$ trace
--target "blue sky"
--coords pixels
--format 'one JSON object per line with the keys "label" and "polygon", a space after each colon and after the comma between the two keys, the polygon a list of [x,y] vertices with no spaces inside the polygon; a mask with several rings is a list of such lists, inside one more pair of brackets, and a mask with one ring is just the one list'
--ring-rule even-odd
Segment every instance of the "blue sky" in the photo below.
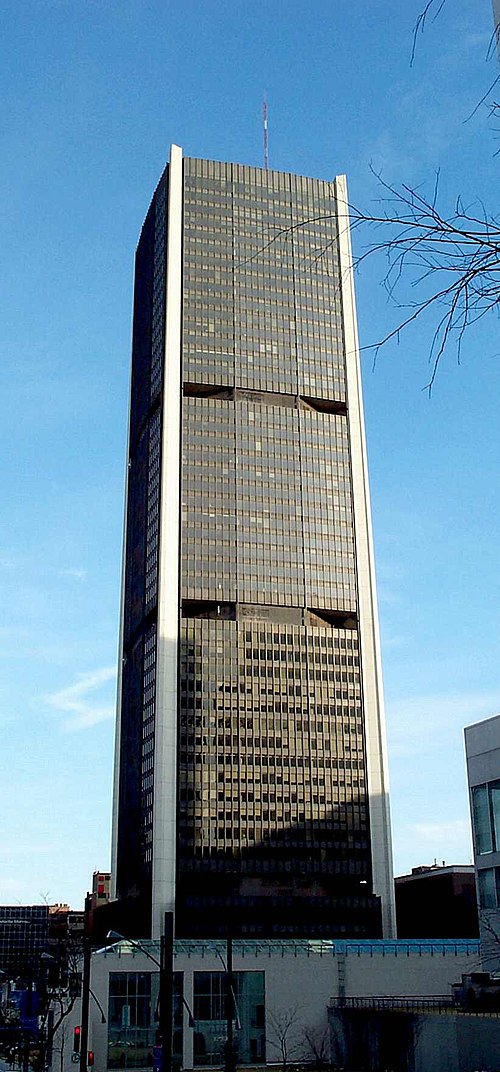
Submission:
{"label": "blue sky", "polygon": [[[443,204],[452,207],[458,192],[469,202],[495,206],[498,134],[485,107],[465,121],[497,72],[495,59],[485,60],[492,28],[490,0],[452,0],[419,42],[416,61],[410,69],[412,29],[421,1],[279,0],[118,0],[5,0],[2,10],[0,228],[0,344],[2,493],[0,639],[1,802],[0,903],[66,901],[79,907],[94,869],[108,866],[115,676],[134,250],[143,218],[173,140],[190,155],[263,164],[261,102],[267,92],[271,167],[327,178],[346,172],[353,203],[369,210],[381,194],[369,165],[389,180],[430,188],[440,167]],[[364,384],[385,680],[396,873],[435,859],[465,863],[471,854],[462,739],[464,725],[500,711],[499,431],[498,404],[500,382],[498,320],[492,316],[468,336],[460,368],[451,352],[443,361],[431,400],[426,394],[431,323],[424,323],[381,351],[374,370],[372,350],[363,350]],[[367,347],[395,326],[398,315],[381,286],[384,265],[371,260],[356,280],[361,341]],[[356,251],[361,252],[369,237],[356,233]]]}

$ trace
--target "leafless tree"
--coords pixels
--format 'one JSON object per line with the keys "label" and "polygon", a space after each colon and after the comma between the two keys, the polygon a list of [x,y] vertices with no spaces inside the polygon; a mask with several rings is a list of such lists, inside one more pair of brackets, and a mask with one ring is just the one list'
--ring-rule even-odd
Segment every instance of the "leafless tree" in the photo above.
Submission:
{"label": "leafless tree", "polygon": [[291,1063],[300,1057],[303,1045],[301,1035],[298,1029],[299,1005],[293,1005],[282,1009],[269,1012],[268,1017],[269,1034],[266,1040],[269,1046],[278,1053],[282,1072],[286,1072]]}
{"label": "leafless tree", "polygon": [[[354,211],[353,225],[368,224],[382,229],[382,241],[373,243],[358,260],[358,264],[367,256],[383,251],[388,261],[384,284],[389,295],[398,305],[397,290],[403,278],[414,289],[415,297],[402,321],[375,346],[375,355],[384,343],[400,335],[401,331],[434,306],[438,313],[433,332],[430,351],[431,375],[428,387],[432,387],[442,354],[450,342],[454,342],[459,361],[465,330],[492,310],[498,311],[500,295],[500,217],[488,212],[484,205],[465,206],[459,196],[451,211],[445,212],[438,204],[439,173],[431,197],[408,185],[394,186],[378,177],[384,193],[380,215]],[[410,66],[415,63],[418,38],[426,29],[429,22],[436,22],[446,5],[446,0],[428,0],[417,16],[413,32]],[[490,114],[497,115],[500,109],[492,94],[500,80],[497,74],[473,109],[470,118],[484,102],[489,102]],[[500,24],[492,30],[486,58],[491,59],[500,42]]]}
{"label": "leafless tree", "polygon": [[[386,263],[383,283],[389,297],[404,314],[384,337],[374,344],[375,358],[381,346],[393,339],[399,340],[402,331],[427,313],[436,310],[428,349],[431,372],[428,388],[432,388],[442,355],[449,344],[453,344],[459,361],[465,331],[487,314],[500,309],[500,217],[489,214],[483,205],[465,206],[459,196],[449,214],[439,207],[439,175],[437,175],[432,195],[428,197],[408,185],[394,186],[377,176],[383,193],[379,211],[374,213],[346,206],[352,229],[372,228],[380,235],[355,259],[355,268],[368,258],[382,254]],[[399,288],[404,280],[405,290],[409,285],[414,297],[405,303],[399,296]]]}
{"label": "leafless tree", "polygon": [[[459,195],[451,206],[441,204],[438,171],[430,194],[408,183],[394,184],[377,175],[381,194],[374,211],[349,204],[340,207],[345,220],[356,234],[355,244],[365,243],[354,259],[354,268],[359,269],[367,259],[382,258],[381,276],[389,301],[395,306],[394,326],[381,339],[369,341],[367,348],[373,351],[375,361],[381,347],[393,340],[399,341],[402,332],[416,322],[425,320],[429,332],[428,345],[430,372],[427,389],[431,391],[444,352],[451,347],[459,362],[466,332],[487,314],[500,312],[500,215],[491,213],[481,202],[466,205]],[[446,0],[428,0],[415,22],[410,63],[414,64],[418,38],[429,22],[438,18],[446,4]],[[332,219],[334,214],[305,219],[273,234],[251,258],[256,259],[276,243],[277,250],[299,230],[319,220]],[[498,74],[474,109],[474,113],[488,99],[491,111],[500,113],[500,109],[491,95],[500,79]],[[330,243],[322,250],[314,250],[309,261],[311,272],[327,251]],[[488,52],[492,54],[500,37],[500,26],[494,29]]]}
{"label": "leafless tree", "polygon": [[313,1027],[309,1026],[303,1029],[303,1057],[307,1064],[318,1070],[327,1070],[331,1065],[331,1042],[329,1026],[319,1027]]}
{"label": "leafless tree", "polygon": [[66,1026],[65,1021],[72,1011],[80,992],[80,974],[79,959],[81,952],[81,942],[77,941],[66,950],[67,959],[65,967],[66,982],[64,986],[46,987],[40,1012],[40,1037],[42,1041],[33,1064],[35,1072],[45,1072],[48,1065],[48,1059],[55,1041],[60,1054],[61,1070],[64,1057],[64,1043],[66,1035]]}
{"label": "leafless tree", "polygon": [[[413,65],[416,55],[419,34],[423,34],[429,21],[435,23],[446,4],[446,0],[427,0],[423,9],[419,12],[414,26],[410,65]],[[492,31],[487,51],[486,58],[490,58],[495,48],[498,48],[500,41],[500,25],[498,22],[494,27]],[[499,79],[497,77],[494,82],[495,85]]]}

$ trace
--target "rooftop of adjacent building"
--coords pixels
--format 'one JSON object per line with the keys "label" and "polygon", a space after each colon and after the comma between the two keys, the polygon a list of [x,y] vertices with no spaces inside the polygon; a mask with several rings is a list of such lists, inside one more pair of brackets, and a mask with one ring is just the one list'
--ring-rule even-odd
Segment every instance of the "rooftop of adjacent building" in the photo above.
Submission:
{"label": "rooftop of adjacent building", "polygon": [[412,868],[411,873],[394,877],[396,884],[410,883],[424,879],[428,879],[437,876],[442,877],[448,875],[474,876],[474,868],[472,864],[446,864],[444,860],[441,865],[435,862],[431,865],[422,865]]}
{"label": "rooftop of adjacent building", "polygon": [[[294,940],[266,939],[233,939],[232,946],[234,955],[239,957],[278,956],[308,957],[345,956],[392,956],[479,955],[479,941],[474,939],[420,939],[328,940],[300,939]],[[148,959],[159,959],[161,941],[153,939],[135,940],[120,939],[96,950],[94,954],[100,956],[145,954]],[[201,939],[197,940],[175,939],[173,945],[174,957],[225,957],[227,945],[224,941]]]}
{"label": "rooftop of adjacent building", "polygon": [[26,922],[27,919],[34,917],[42,918],[49,916],[49,906],[45,905],[23,905],[17,904],[15,905],[0,905],[0,917],[4,920],[9,920],[13,923],[17,921]]}
{"label": "rooftop of adjacent building", "polygon": [[110,882],[111,878],[111,873],[108,871],[94,871],[92,878],[92,885],[93,889],[100,885],[104,885]]}

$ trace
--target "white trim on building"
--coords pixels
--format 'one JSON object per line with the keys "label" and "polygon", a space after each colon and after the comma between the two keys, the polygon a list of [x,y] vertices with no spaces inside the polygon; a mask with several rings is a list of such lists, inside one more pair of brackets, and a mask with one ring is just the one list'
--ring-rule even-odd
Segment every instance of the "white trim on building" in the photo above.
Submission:
{"label": "white trim on building", "polygon": [[335,179],[339,236],[340,271],[347,377],[348,420],[349,424],[358,580],[359,620],[365,733],[367,753],[367,770],[374,893],[381,896],[383,931],[385,937],[394,937],[396,932],[387,754],[374,558],[361,380],[350,237],[347,183],[344,175]]}
{"label": "white trim on building", "polygon": [[154,763],[153,864],[152,887],[152,935],[157,938],[163,931],[165,912],[175,910],[176,803],[177,791],[177,702],[178,680],[180,494],[181,339],[182,259],[182,211],[183,205],[182,150],[174,144],[171,148],[168,184],[165,351],[160,532],[160,552],[158,590],[161,594],[158,610],[157,648],[156,718]]}

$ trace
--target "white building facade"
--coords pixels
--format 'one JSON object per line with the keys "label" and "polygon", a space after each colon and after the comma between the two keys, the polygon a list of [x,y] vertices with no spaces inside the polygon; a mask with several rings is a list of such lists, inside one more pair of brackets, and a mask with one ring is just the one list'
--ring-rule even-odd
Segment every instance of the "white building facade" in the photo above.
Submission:
{"label": "white building facade", "polygon": [[[430,1034],[422,1050],[422,1070],[441,1072],[468,1067],[457,1062],[457,1028],[449,1008],[447,1019],[440,1011],[440,1003],[450,1001],[451,985],[478,967],[479,951],[477,941],[378,941],[371,942],[255,941],[233,942],[234,1042],[238,1066],[314,1064],[319,1058],[335,1067],[349,1067],[346,1060],[343,1018],[355,1015],[364,1001],[369,1009],[385,1001],[405,1003],[417,1009],[417,1020],[429,1010]],[[158,1018],[158,974],[159,942],[135,943],[123,941],[96,952],[92,958],[89,1045],[99,1072],[128,1069],[132,1072],[146,1072],[152,1065]],[[223,1063],[227,1031],[225,996],[226,943],[176,941],[174,951],[173,1065],[185,1069],[220,1068]],[[71,1072],[71,1054],[68,1050],[60,1072]],[[404,1014],[399,1008],[392,1030],[393,1035]],[[476,1059],[480,1056],[482,1044],[477,1036]],[[74,1009],[74,1023],[79,1023],[79,1008]]]}
{"label": "white building facade", "polygon": [[500,714],[465,729],[465,745],[473,840],[474,862],[476,877],[482,956],[485,969],[500,971]]}

